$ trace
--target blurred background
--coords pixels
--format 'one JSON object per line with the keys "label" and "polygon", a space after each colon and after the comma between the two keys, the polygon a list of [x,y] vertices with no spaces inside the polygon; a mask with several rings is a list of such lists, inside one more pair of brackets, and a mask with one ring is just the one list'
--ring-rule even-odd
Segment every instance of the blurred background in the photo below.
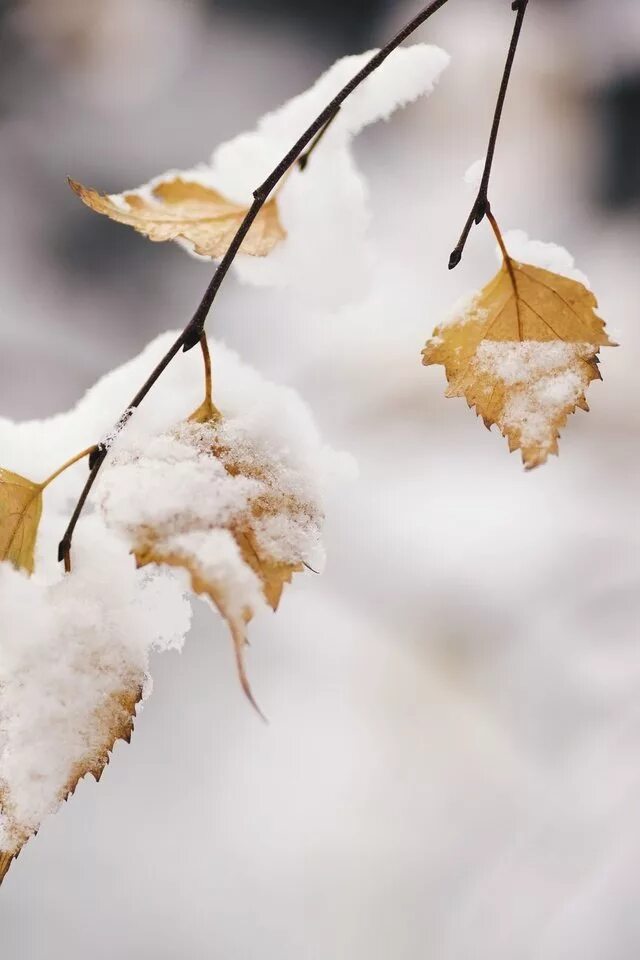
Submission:
{"label": "blurred background", "polygon": [[[329,505],[326,575],[297,579],[277,617],[256,624],[250,666],[253,686],[272,723],[262,726],[237,691],[225,629],[201,609],[183,655],[167,655],[155,664],[155,689],[130,748],[121,747],[101,784],[88,783],[19,858],[0,895],[0,948],[3,960],[106,960],[116,956],[141,960],[414,960],[636,960],[640,954],[640,826],[640,585],[638,352],[640,348],[640,4],[635,0],[532,0],[500,138],[491,199],[501,223],[568,246],[591,281],[619,349],[604,355],[604,383],[591,389],[592,414],[572,417],[557,460],[527,476],[499,436],[487,434],[461,401],[444,401],[442,371],[418,363],[422,342],[458,295],[485,282],[495,266],[493,243],[483,227],[474,231],[462,266],[448,274],[446,262],[473,199],[462,175],[483,154],[513,16],[509,0],[452,0],[416,37],[445,47],[453,61],[435,94],[358,139],[355,153],[371,184],[372,232],[397,269],[404,303],[369,334],[313,312],[312,303],[228,281],[210,329],[270,377],[296,386],[314,409],[327,441],[356,455],[361,477]],[[212,268],[87,212],[65,186],[66,175],[109,192],[133,186],[170,167],[188,167],[306,86],[338,56],[384,42],[419,7],[415,2],[338,0],[17,0],[0,4],[0,410],[15,419],[45,417],[69,407],[98,376],[137,353],[157,333],[183,324],[200,298]]]}

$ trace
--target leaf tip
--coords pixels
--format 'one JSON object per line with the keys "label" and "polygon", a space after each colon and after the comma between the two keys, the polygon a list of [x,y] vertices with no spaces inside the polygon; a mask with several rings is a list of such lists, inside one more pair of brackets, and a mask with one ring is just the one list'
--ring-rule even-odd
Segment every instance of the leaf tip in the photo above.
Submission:
{"label": "leaf tip", "polygon": [[67,182],[72,191],[79,197],[83,200],[83,196],[85,189],[82,184],[70,177],[67,177]]}
{"label": "leaf tip", "polygon": [[16,855],[7,853],[0,851],[0,886],[1,886],[14,860]]}
{"label": "leaf tip", "polygon": [[229,621],[234,647],[237,671],[242,689],[247,699],[264,723],[268,725],[268,719],[259,706],[255,698],[247,675],[244,657],[244,649],[247,644],[246,631],[235,622]]}

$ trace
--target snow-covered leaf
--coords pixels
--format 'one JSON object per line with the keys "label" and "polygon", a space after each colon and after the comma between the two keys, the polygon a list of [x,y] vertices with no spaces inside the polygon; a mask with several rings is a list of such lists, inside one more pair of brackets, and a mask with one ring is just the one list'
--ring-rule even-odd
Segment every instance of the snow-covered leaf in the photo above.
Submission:
{"label": "snow-covered leaf", "polygon": [[596,314],[597,302],[592,293],[579,281],[506,257],[499,272],[488,285],[437,328],[423,351],[423,363],[444,365],[449,385],[446,396],[465,398],[489,428],[495,423],[508,440],[510,451],[521,449],[525,467],[532,468],[544,463],[550,453],[557,454],[560,430],[577,407],[588,410],[585,393],[591,381],[599,378],[598,353],[601,346],[614,345],[605,332],[604,323]]}
{"label": "snow-covered leaf", "polygon": [[80,548],[75,571],[50,583],[38,573],[29,579],[8,564],[0,564],[0,606],[3,630],[0,639],[0,881],[26,842],[37,833],[45,817],[55,812],[88,774],[99,780],[117,740],[130,741],[137,707],[150,688],[148,682],[149,652],[154,646],[175,645],[190,622],[180,589],[167,575],[152,577],[137,569],[125,546],[103,531],[97,518],[89,518],[85,549]]}
{"label": "snow-covered leaf", "polygon": [[[220,259],[224,256],[249,209],[230,201],[213,188],[191,179],[186,174],[178,176],[169,174],[139,188],[120,195],[103,195],[72,180],[69,185],[85,204],[93,210],[123,224],[128,225],[151,240],[158,242],[184,240],[199,256]],[[286,236],[279,217],[277,202],[274,197],[262,207],[240,249],[242,253],[259,257],[266,256]]]}
{"label": "snow-covered leaf", "polygon": [[[87,775],[92,775],[98,783],[110,758],[112,750],[119,739],[129,744],[132,736],[136,709],[142,695],[144,675],[140,675],[137,682],[133,678],[129,685],[106,694],[87,718],[84,726],[74,731],[75,735],[84,741],[80,754],[70,766],[68,777],[53,802],[60,803],[68,799],[75,791],[80,781]],[[4,879],[12,863],[24,845],[37,831],[39,825],[30,821],[22,822],[13,800],[10,786],[0,781],[0,885]],[[44,773],[41,769],[34,769],[31,774],[36,778]],[[3,723],[11,723],[12,718],[3,716],[0,710],[0,717]]]}
{"label": "snow-covered leaf", "polygon": [[[209,599],[230,626],[239,675],[244,692],[255,706],[244,664],[247,625],[265,601],[276,611],[284,588],[311,557],[319,541],[322,516],[318,505],[305,489],[305,482],[280,453],[261,447],[260,442],[218,415],[209,420],[198,414],[172,432],[156,438],[143,452],[117,458],[105,481],[109,490],[124,479],[125,488],[134,482],[142,497],[162,471],[170,480],[171,498],[158,499],[137,518],[127,506],[126,532],[139,567],[156,564],[187,570],[193,592]],[[118,517],[119,505],[111,493],[104,502],[106,517]]]}

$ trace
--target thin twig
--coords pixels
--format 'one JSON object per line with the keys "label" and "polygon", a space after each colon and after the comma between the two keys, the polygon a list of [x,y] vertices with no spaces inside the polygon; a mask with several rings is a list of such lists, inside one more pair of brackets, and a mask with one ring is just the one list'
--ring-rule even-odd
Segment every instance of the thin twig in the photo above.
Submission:
{"label": "thin twig", "polygon": [[[116,431],[122,428],[155,384],[166,368],[181,350],[186,352],[196,346],[200,341],[209,312],[219,290],[253,223],[272,192],[291,167],[318,135],[322,135],[339,111],[342,105],[361,83],[377,70],[389,55],[445,4],[449,0],[433,0],[406,24],[397,35],[375,54],[368,62],[342,89],[317,117],[263,183],[253,193],[254,200],[227,251],[217,267],[204,295],[191,320],[142,386],[118,421]],[[70,570],[70,554],[73,534],[89,494],[108,452],[104,445],[99,445],[90,459],[90,474],[63,538],[59,545],[58,555],[60,562],[64,561],[66,570]]]}
{"label": "thin twig", "polygon": [[514,0],[511,8],[517,12],[515,24],[496,105],[483,174],[478,193],[458,243],[450,255],[449,264],[449,270],[453,269],[460,263],[469,234],[474,224],[479,224],[488,212],[490,207],[488,194],[492,168],[504,105],[524,20],[528,5],[528,0]]}
{"label": "thin twig", "polygon": [[107,454],[106,448],[99,448],[99,453],[94,459],[89,476],[76,506],[64,537],[59,546],[58,553],[58,558],[59,562],[64,562],[65,572],[68,573],[71,571],[71,544],[74,531],[94,482]]}
{"label": "thin twig", "polygon": [[267,178],[253,193],[254,200],[245,218],[217,269],[192,319],[183,334],[182,349],[186,352],[197,344],[210,309],[220,287],[233,262],[248,231],[273,190],[309,144],[335,116],[343,104],[361,83],[377,70],[393,51],[449,0],[434,0],[417,15],[350,80],[313,122]]}

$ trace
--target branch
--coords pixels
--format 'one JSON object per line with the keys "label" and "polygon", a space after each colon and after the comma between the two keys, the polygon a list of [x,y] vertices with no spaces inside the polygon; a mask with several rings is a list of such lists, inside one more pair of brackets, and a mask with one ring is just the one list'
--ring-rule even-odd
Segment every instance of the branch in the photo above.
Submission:
{"label": "branch", "polygon": [[523,24],[529,0],[513,0],[512,9],[518,12],[496,105],[483,174],[478,194],[470,213],[458,243],[450,255],[449,264],[449,270],[453,269],[460,263],[469,234],[474,224],[479,224],[490,209],[488,194],[489,186],[502,114]]}
{"label": "branch", "polygon": [[[119,419],[116,432],[125,426],[136,408],[140,405],[166,368],[181,350],[185,352],[196,346],[201,340],[207,318],[218,291],[254,221],[271,193],[298,159],[302,159],[302,169],[342,105],[361,83],[377,70],[389,55],[445,4],[449,0],[433,0],[402,28],[398,34],[374,55],[369,61],[342,89],[317,117],[263,183],[253,193],[254,200],[227,251],[217,267],[204,295],[192,318],[170,349],[150,375]],[[70,555],[74,531],[90,492],[109,451],[104,444],[100,444],[89,460],[90,474],[58,549],[58,560],[65,563],[65,570],[69,572],[71,565]],[[303,158],[303,153],[311,143],[311,148]]]}

